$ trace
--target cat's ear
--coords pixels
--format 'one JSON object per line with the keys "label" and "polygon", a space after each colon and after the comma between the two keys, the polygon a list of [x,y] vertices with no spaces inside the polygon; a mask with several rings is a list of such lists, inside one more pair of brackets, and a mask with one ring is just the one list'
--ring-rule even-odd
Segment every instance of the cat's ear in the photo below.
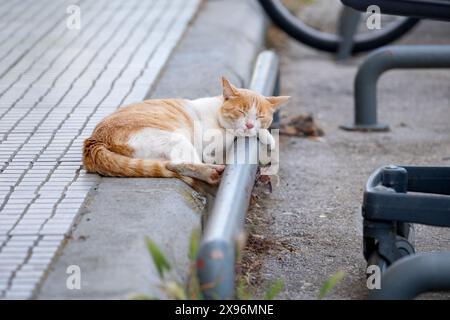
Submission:
{"label": "cat's ear", "polygon": [[290,96],[271,96],[265,98],[271,103],[272,107],[274,110],[278,108],[281,105],[287,102],[290,98]]}
{"label": "cat's ear", "polygon": [[238,96],[238,89],[234,86],[224,77],[222,77],[223,95],[225,99],[225,100]]}

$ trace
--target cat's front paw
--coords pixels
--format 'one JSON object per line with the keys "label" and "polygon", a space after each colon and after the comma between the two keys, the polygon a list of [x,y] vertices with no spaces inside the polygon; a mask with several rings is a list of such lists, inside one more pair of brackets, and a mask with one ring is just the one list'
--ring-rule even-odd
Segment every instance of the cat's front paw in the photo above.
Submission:
{"label": "cat's front paw", "polygon": [[274,150],[276,146],[276,143],[274,138],[271,134],[267,134],[264,139],[260,139],[261,142],[269,147],[270,150]]}
{"label": "cat's front paw", "polygon": [[268,143],[270,150],[274,150],[276,148],[276,144],[275,140],[272,135],[269,135],[268,138],[268,142],[270,143]]}
{"label": "cat's front paw", "polygon": [[260,142],[264,144],[264,145],[268,145],[270,150],[274,150],[276,146],[276,143],[274,138],[270,133],[268,130],[264,129],[265,130],[260,130],[259,134],[259,138]]}

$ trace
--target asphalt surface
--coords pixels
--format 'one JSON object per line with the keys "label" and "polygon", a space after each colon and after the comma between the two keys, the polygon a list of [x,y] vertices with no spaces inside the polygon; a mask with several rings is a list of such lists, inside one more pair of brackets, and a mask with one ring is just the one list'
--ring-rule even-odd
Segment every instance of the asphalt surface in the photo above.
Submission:
{"label": "asphalt surface", "polygon": [[[282,112],[283,118],[311,111],[320,126],[325,130],[325,136],[319,140],[282,136],[280,143],[280,160],[279,185],[270,196],[262,196],[252,210],[251,216],[260,218],[250,228],[261,239],[278,244],[251,257],[260,260],[261,266],[253,271],[249,278],[258,279],[257,292],[262,295],[268,283],[282,278],[286,286],[278,298],[285,299],[316,299],[323,284],[330,276],[338,271],[345,271],[345,277],[326,298],[333,299],[364,299],[367,295],[365,275],[365,261],[362,255],[362,221],[360,209],[364,184],[371,173],[378,167],[388,164],[450,165],[450,70],[414,70],[392,71],[382,76],[378,89],[379,105],[379,120],[391,126],[391,132],[379,133],[346,132],[339,129],[339,125],[353,121],[353,80],[358,67],[364,56],[357,57],[344,64],[338,64],[328,55],[317,52],[271,31],[268,41],[280,55],[282,63],[282,94],[291,95],[292,99]],[[416,230],[417,251],[450,250],[450,229],[418,226]],[[401,43],[449,43],[448,24],[436,22],[423,22],[419,27],[403,39]]]}

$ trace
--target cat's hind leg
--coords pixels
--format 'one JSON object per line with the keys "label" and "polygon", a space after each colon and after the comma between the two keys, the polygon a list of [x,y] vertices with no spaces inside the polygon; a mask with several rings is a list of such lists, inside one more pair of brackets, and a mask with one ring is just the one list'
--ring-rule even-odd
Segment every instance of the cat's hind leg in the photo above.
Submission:
{"label": "cat's hind leg", "polygon": [[[204,186],[199,185],[204,184],[217,185],[220,180],[220,178],[225,166],[209,165],[203,163],[199,154],[191,142],[187,135],[182,132],[169,132],[152,128],[147,128],[142,130],[130,137],[128,144],[134,151],[133,157],[138,159],[157,160],[164,164],[164,168],[176,174],[170,175],[164,175],[164,177],[176,177],[184,181],[195,189],[199,191],[205,190]],[[159,177],[163,175],[154,175]]]}
{"label": "cat's hind leg", "polygon": [[180,175],[190,177],[206,182],[211,185],[217,185],[220,181],[221,175],[225,168],[225,166],[221,165],[206,164],[202,162],[200,157],[197,151],[190,141],[185,136],[180,136],[174,144],[169,154],[167,155],[170,161],[166,166],[167,169],[179,173]]}
{"label": "cat's hind leg", "polygon": [[198,163],[189,163],[171,162],[166,165],[166,168],[172,171],[179,173],[180,175],[190,177],[206,182],[211,185],[217,185],[220,181],[221,176],[225,168],[225,165],[217,165]]}

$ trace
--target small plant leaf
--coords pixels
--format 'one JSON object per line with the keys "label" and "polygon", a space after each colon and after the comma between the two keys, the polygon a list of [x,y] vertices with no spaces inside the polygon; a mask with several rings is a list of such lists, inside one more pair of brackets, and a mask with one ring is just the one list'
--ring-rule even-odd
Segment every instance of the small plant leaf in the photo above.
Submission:
{"label": "small plant leaf", "polygon": [[201,291],[199,282],[197,274],[197,270],[196,261],[200,243],[201,233],[199,229],[195,229],[191,234],[189,249],[188,256],[190,264],[188,274],[188,279],[186,285],[186,291],[185,289],[187,295],[190,300],[203,300],[203,296]]}
{"label": "small plant leaf", "polygon": [[169,298],[177,300],[186,300],[187,298],[186,293],[183,287],[178,283],[174,281],[167,281],[161,289],[164,290],[167,294]]}
{"label": "small plant leaf", "polygon": [[252,295],[249,289],[247,282],[244,277],[240,277],[237,282],[236,291],[236,298],[239,300],[250,300],[252,299]]}
{"label": "small plant leaf", "polygon": [[284,287],[284,283],[283,280],[279,279],[276,282],[269,287],[265,295],[265,299],[268,300],[272,300],[278,296],[281,291],[282,291]]}
{"label": "small plant leaf", "polygon": [[196,260],[199,247],[200,239],[200,231],[198,230],[194,230],[191,235],[190,241],[189,254],[189,259],[191,262],[195,262],[195,260]]}
{"label": "small plant leaf", "polygon": [[319,295],[318,299],[323,299],[338,283],[342,281],[345,276],[345,273],[342,271],[338,271],[338,272],[331,276],[323,285],[319,293]]}
{"label": "small plant leaf", "polygon": [[147,238],[146,237],[146,242],[147,248],[151,256],[161,279],[163,278],[166,271],[170,271],[171,267],[166,258],[159,248],[158,247],[151,239]]}

